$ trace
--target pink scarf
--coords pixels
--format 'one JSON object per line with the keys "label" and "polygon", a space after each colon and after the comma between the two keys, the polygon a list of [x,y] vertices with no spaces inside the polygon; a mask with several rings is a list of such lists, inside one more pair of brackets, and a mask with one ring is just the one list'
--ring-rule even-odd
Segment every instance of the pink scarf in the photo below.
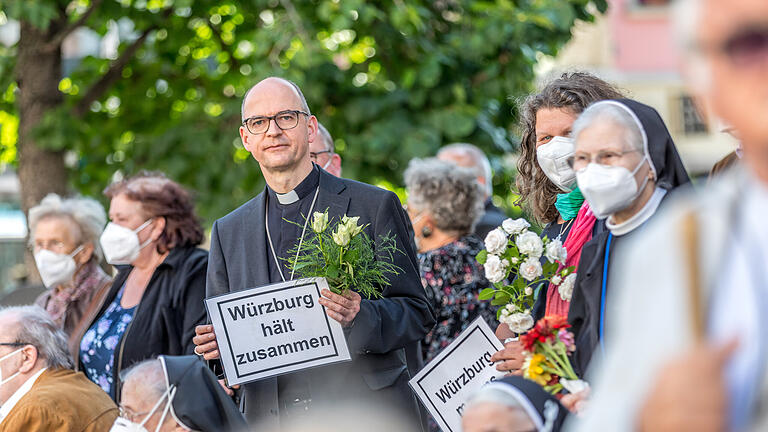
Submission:
{"label": "pink scarf", "polygon": [[[567,257],[565,265],[559,265],[558,272],[566,267],[574,266],[578,269],[582,248],[592,237],[592,232],[596,219],[588,204],[585,200],[576,217],[574,225],[570,231],[564,244],[567,252]],[[546,306],[546,316],[553,315],[568,316],[570,301],[563,300],[559,294],[557,286],[550,284],[547,291]]]}

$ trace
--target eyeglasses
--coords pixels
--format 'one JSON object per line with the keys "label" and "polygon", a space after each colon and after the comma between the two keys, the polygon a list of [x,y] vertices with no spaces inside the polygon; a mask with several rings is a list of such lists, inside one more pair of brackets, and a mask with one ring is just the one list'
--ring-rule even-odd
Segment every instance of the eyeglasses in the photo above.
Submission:
{"label": "eyeglasses", "polygon": [[126,408],[121,405],[117,408],[119,408],[119,416],[124,418],[132,422],[139,422],[143,420],[151,411],[144,412],[140,413],[136,413]]}
{"label": "eyeglasses", "polygon": [[316,162],[317,160],[318,155],[327,153],[331,154],[334,153],[330,150],[323,150],[325,151],[313,152],[309,152],[309,153],[311,160]]}
{"label": "eyeglasses", "polygon": [[708,47],[704,47],[705,50],[713,51],[724,54],[735,66],[746,67],[762,64],[768,61],[768,23],[761,24],[751,24],[746,25],[725,39],[721,43]]}
{"label": "eyeglasses", "polygon": [[32,344],[21,342],[6,342],[4,343],[0,343],[0,346],[23,346],[30,345]]}
{"label": "eyeglasses", "polygon": [[271,121],[274,120],[277,127],[283,130],[293,129],[298,125],[299,117],[299,113],[309,117],[309,114],[305,112],[296,110],[286,110],[277,113],[273,116],[256,116],[248,118],[243,121],[243,124],[251,134],[261,134],[267,132]]}
{"label": "eyeglasses", "polygon": [[576,170],[585,166],[592,162],[594,162],[600,165],[614,165],[620,160],[623,155],[634,152],[640,152],[634,149],[633,150],[621,151],[600,151],[593,157],[587,154],[575,154],[567,159],[567,163],[571,168]]}

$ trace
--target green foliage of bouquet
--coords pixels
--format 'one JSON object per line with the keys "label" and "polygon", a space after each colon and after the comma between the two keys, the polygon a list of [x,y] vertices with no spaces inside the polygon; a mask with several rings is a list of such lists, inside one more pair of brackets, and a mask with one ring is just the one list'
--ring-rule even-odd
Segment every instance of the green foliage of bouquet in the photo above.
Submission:
{"label": "green foliage of bouquet", "polygon": [[327,209],[325,212],[314,212],[311,223],[312,234],[291,250],[288,262],[295,270],[296,274],[303,278],[316,277],[325,277],[332,292],[340,294],[352,289],[368,299],[382,297],[382,289],[390,285],[389,275],[398,275],[403,269],[394,264],[394,254],[403,252],[397,248],[395,237],[389,234],[379,237],[376,243],[363,232],[367,225],[358,225],[359,217],[349,217],[345,215],[331,227]]}

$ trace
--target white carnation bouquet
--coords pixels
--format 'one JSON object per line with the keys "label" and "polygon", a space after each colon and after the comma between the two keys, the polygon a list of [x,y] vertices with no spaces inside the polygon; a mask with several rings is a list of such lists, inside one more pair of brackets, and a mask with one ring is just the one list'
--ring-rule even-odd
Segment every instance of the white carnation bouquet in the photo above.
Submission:
{"label": "white carnation bouquet", "polygon": [[[541,294],[541,287],[545,288],[543,296],[550,281],[559,286],[566,281],[571,282],[574,267],[567,267],[557,271],[566,262],[567,252],[559,239],[540,238],[535,232],[529,231],[530,225],[525,219],[506,219],[501,226],[491,231],[485,238],[485,248],[475,257],[484,267],[486,277],[494,286],[484,289],[479,295],[479,300],[491,300],[491,304],[501,306],[497,313],[499,321],[508,325],[511,331],[518,334],[524,333],[534,326],[534,321],[530,313],[536,298]],[[542,266],[541,259],[543,255],[546,259]]]}
{"label": "white carnation bouquet", "polygon": [[323,277],[327,279],[330,290],[335,293],[340,294],[352,289],[368,299],[382,297],[382,290],[390,284],[389,277],[397,275],[403,270],[394,263],[394,255],[402,252],[397,247],[395,237],[390,234],[381,236],[375,241],[367,236],[364,229],[367,225],[359,225],[359,218],[345,215],[339,220],[330,220],[327,209],[325,212],[314,212],[311,223],[312,234],[289,252],[292,258],[286,260],[300,278]]}

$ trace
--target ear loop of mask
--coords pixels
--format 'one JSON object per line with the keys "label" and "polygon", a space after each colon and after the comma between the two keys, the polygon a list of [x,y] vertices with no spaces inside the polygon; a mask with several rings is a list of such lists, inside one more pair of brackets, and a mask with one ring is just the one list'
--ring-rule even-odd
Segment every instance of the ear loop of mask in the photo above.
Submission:
{"label": "ear loop of mask", "polygon": [[[633,201],[640,195],[646,186],[649,180],[649,176],[647,175],[646,174],[644,182],[642,184],[638,189],[635,195],[632,200]],[[644,153],[643,158],[634,170],[633,169],[632,176],[633,178],[647,160],[647,157]]]}
{"label": "ear loop of mask", "polygon": [[169,387],[161,396],[144,419],[142,421],[139,426],[143,427],[152,416],[159,407],[160,405],[167,397],[168,401],[163,411],[163,414],[154,432],[159,432],[160,429],[164,421],[171,404],[176,392],[176,385]]}
{"label": "ear loop of mask", "polygon": [[[151,218],[146,221],[140,226],[136,229],[133,232],[138,236],[139,231],[140,232],[150,224],[154,219],[155,218]],[[139,250],[141,250],[152,242],[151,235],[144,243],[139,246]]]}
{"label": "ear loop of mask", "polygon": [[[20,370],[17,370],[16,372],[7,378],[3,379],[0,382],[0,386],[4,385],[6,383],[20,374]],[[22,347],[2,357],[0,357],[0,362],[23,350],[23,347]]]}
{"label": "ear loop of mask", "polygon": [[330,153],[330,156],[328,160],[324,165],[322,168],[324,170],[327,168],[332,161],[332,157],[334,154],[335,153]]}

